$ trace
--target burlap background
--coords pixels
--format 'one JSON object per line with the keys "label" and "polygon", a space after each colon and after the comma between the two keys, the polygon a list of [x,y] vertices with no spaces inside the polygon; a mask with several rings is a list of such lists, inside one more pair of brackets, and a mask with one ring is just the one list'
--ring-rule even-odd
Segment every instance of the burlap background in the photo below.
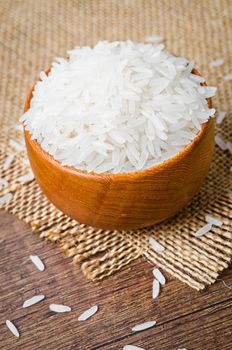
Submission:
{"label": "burlap background", "polygon": [[[8,179],[8,185],[0,194],[11,191],[14,195],[13,200],[3,207],[30,224],[35,231],[48,240],[58,242],[65,253],[74,258],[74,262],[81,265],[82,270],[89,279],[100,279],[108,275],[142,255],[192,287],[199,290],[214,282],[221,271],[227,267],[232,257],[232,239],[231,216],[232,199],[231,194],[231,155],[216,148],[215,158],[209,175],[200,193],[191,204],[174,218],[166,222],[148,229],[126,232],[117,232],[98,230],[79,224],[65,216],[53,207],[41,193],[35,181],[23,185],[16,182],[17,178],[27,172],[28,168],[22,161],[25,156],[23,152],[17,155],[10,169],[6,172],[2,172],[2,165],[10,152],[15,151],[8,144],[10,137],[18,141],[23,137],[14,127],[22,111],[25,97],[39,71],[49,66],[54,56],[65,56],[67,50],[76,45],[91,45],[100,39],[119,40],[131,39],[137,41],[143,41],[146,35],[159,34],[163,35],[168,49],[189,59],[195,59],[198,67],[211,85],[216,85],[219,90],[214,102],[217,109],[228,111],[227,118],[220,127],[222,135],[229,140],[232,130],[231,121],[232,81],[223,81],[223,75],[232,72],[232,48],[231,41],[232,1],[201,0],[75,0],[0,0],[0,84],[1,88],[0,101],[0,176]],[[204,222],[204,217],[207,212],[225,221],[221,229],[214,227],[210,233],[201,238],[196,238],[192,235]],[[149,235],[159,240],[166,248],[163,253],[151,252],[146,242]],[[224,58],[226,62],[222,67],[210,68],[209,61],[219,57]]]}

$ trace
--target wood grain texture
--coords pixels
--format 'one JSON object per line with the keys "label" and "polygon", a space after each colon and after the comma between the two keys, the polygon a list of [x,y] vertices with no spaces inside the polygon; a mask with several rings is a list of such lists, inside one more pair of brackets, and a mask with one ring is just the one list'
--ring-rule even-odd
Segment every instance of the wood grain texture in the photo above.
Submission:
{"label": "wood grain texture", "polygon": [[[104,174],[88,173],[71,167],[63,166],[45,151],[36,141],[32,140],[28,131],[24,132],[29,160],[36,179],[44,193],[55,206],[70,217],[82,223],[95,227],[110,229],[125,229],[140,228],[152,225],[172,216],[187,204],[198,191],[208,172],[213,153],[214,141],[214,123],[212,119],[203,126],[201,131],[190,144],[175,156],[164,162],[151,168],[141,171],[125,174]],[[30,91],[24,108],[25,112],[29,109],[34,86]],[[201,75],[196,69],[193,73]],[[210,107],[211,100],[207,99]],[[49,69],[44,72],[49,73]]]}
{"label": "wood grain texture", "polygon": [[[115,275],[99,283],[88,282],[80,271],[72,264],[70,259],[65,259],[56,246],[42,241],[24,224],[8,214],[0,211],[0,239],[4,239],[0,246],[0,349],[9,350],[95,350],[99,349],[108,350],[120,350],[126,344],[136,344],[148,350],[175,350],[185,347],[189,350],[228,350],[232,348],[231,323],[232,290],[225,287],[221,280],[204,292],[197,292],[171,277],[167,275],[167,284],[162,287],[161,294],[157,301],[152,302],[151,296],[152,274],[152,266],[143,260],[139,260]],[[134,325],[153,319],[157,321],[157,327],[138,334],[132,334],[131,329]],[[95,304],[99,304],[99,312],[89,320],[85,322],[78,322],[77,318],[81,312]],[[46,294],[46,300],[27,309],[22,308],[23,301],[28,298],[39,293]],[[72,312],[65,314],[53,314],[48,307],[50,303],[62,303],[72,307]],[[47,269],[43,272],[39,272],[29,260],[29,254],[38,254],[45,263]],[[22,336],[17,340],[7,329],[4,321],[8,318],[15,322]],[[232,286],[232,270],[230,269],[221,277],[228,285]]]}

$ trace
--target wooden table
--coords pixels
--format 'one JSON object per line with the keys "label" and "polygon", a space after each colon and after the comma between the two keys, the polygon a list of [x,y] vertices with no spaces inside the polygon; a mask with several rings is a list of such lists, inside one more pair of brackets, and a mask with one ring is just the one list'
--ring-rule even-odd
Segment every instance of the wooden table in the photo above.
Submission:
{"label": "wooden table", "polygon": [[[159,299],[153,302],[151,297],[152,275],[152,266],[142,260],[138,260],[128,267],[100,283],[93,283],[86,280],[81,271],[73,266],[71,259],[65,258],[56,245],[42,241],[26,225],[7,213],[0,212],[0,236],[3,240],[0,245],[0,349],[41,350],[88,350],[113,350],[122,349],[125,344],[133,344],[148,350],[175,350],[185,348],[189,350],[232,350],[232,291],[220,280],[205,291],[199,292],[193,290],[170,276],[167,276],[167,284],[163,287]],[[99,312],[87,321],[80,322],[76,319],[81,312],[95,304],[99,304]],[[153,328],[140,333],[132,334],[131,329],[134,325],[153,319],[157,320],[157,325]],[[23,301],[40,292],[46,295],[45,301],[26,309],[22,308]],[[72,312],[64,314],[55,314],[49,311],[49,303],[59,303],[68,305],[72,307]],[[39,272],[29,260],[29,254],[38,254],[46,264],[45,272]],[[5,323],[6,318],[13,320],[22,334],[18,340],[7,329]],[[232,287],[232,269],[228,269],[221,277],[228,285]]]}

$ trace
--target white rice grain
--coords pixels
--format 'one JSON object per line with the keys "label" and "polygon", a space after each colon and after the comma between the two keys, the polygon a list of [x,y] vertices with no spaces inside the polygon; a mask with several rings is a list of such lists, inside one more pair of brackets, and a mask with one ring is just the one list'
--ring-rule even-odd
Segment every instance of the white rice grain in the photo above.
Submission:
{"label": "white rice grain", "polygon": [[123,350],[146,350],[143,348],[132,345],[125,345],[123,348]]}
{"label": "white rice grain", "polygon": [[23,132],[23,125],[21,124],[16,124],[15,126],[15,130],[21,133]]}
{"label": "white rice grain", "polygon": [[33,180],[34,180],[34,176],[32,172],[29,172],[28,174],[21,176],[17,178],[17,182],[21,182],[21,183],[25,182],[29,182]]}
{"label": "white rice grain", "polygon": [[145,42],[153,43],[157,44],[162,42],[164,41],[164,37],[161,35],[148,35],[150,36],[145,36]]}
{"label": "white rice grain", "polygon": [[225,75],[224,78],[225,81],[231,81],[232,79],[232,73]]}
{"label": "white rice grain", "polygon": [[29,162],[28,158],[23,158],[22,161],[23,164],[28,167],[30,166],[30,162]]}
{"label": "white rice grain", "polygon": [[32,298],[25,300],[23,304],[23,308],[26,308],[38,303],[46,298],[45,297],[45,296],[41,294],[42,295],[37,295],[32,297]]}
{"label": "white rice grain", "polygon": [[209,215],[206,215],[205,218],[206,222],[213,225],[221,227],[223,224],[223,222]]}
{"label": "white rice grain", "polygon": [[161,285],[165,285],[166,281],[165,277],[162,273],[158,268],[154,268],[153,271],[153,276],[158,280]]}
{"label": "white rice grain", "polygon": [[[188,62],[185,58],[175,56],[164,50],[164,45],[134,43],[128,40],[115,42],[100,41],[93,47],[76,47],[68,53],[68,59],[56,58],[48,75],[40,73],[41,81],[36,83],[29,109],[21,118],[26,130],[30,131],[33,140],[37,140],[41,147],[63,165],[69,166],[90,172],[103,173],[125,173],[142,170],[164,161],[178,153],[191,142],[201,129],[203,124],[213,116],[215,109],[209,107],[206,99],[216,94],[216,88],[208,86],[202,87],[203,78],[193,74],[194,62]],[[153,42],[161,41],[164,37],[155,35],[146,38]],[[184,132],[183,138],[179,132]]]}
{"label": "white rice grain", "polygon": [[9,140],[9,145],[15,149],[15,150],[19,151],[19,152],[24,150],[25,148],[26,147],[22,144],[12,139]]}
{"label": "white rice grain", "polygon": [[160,291],[160,284],[158,280],[154,279],[153,281],[152,290],[152,299],[156,299],[159,295]]}
{"label": "white rice grain", "polygon": [[50,304],[49,307],[50,310],[57,313],[61,313],[70,312],[71,310],[72,309],[68,306],[59,304]]}
{"label": "white rice grain", "polygon": [[7,171],[10,167],[14,159],[15,155],[16,154],[10,153],[12,154],[9,154],[3,165],[3,171]]}
{"label": "white rice grain", "polygon": [[41,259],[40,260],[39,256],[35,255],[30,255],[30,259],[39,271],[43,271],[45,270],[45,266]]}
{"label": "white rice grain", "polygon": [[190,76],[191,80],[192,80],[196,81],[200,83],[204,83],[205,82],[205,78],[201,76],[196,75],[191,73]]}
{"label": "white rice grain", "polygon": [[145,330],[150,328],[156,325],[156,321],[150,321],[140,324],[137,325],[132,328],[133,333],[134,332],[137,332]]}
{"label": "white rice grain", "polygon": [[98,310],[98,306],[96,305],[92,307],[83,312],[78,318],[78,321],[84,321],[88,319],[95,314]]}
{"label": "white rice grain", "polygon": [[228,151],[232,154],[232,142],[228,141],[226,141],[226,147]]}
{"label": "white rice grain", "polygon": [[4,194],[6,195],[0,196],[0,205],[2,205],[8,202],[13,198],[13,194],[9,192],[9,193]]}
{"label": "white rice grain", "polygon": [[227,147],[225,140],[218,134],[216,134],[215,137],[215,141],[217,145],[221,149],[224,151],[228,148]]}
{"label": "white rice grain", "polygon": [[207,233],[211,230],[212,226],[212,225],[213,224],[209,223],[207,224],[202,227],[194,234],[196,238],[197,237],[200,237]]}
{"label": "white rice grain", "polygon": [[20,334],[17,328],[12,321],[8,320],[6,320],[6,325],[13,335],[18,338],[20,337]]}
{"label": "white rice grain", "polygon": [[149,242],[153,249],[158,251],[163,252],[165,250],[164,246],[163,246],[153,238],[151,237],[149,237]]}
{"label": "white rice grain", "polygon": [[220,58],[216,59],[210,62],[210,66],[213,67],[218,67],[224,64],[225,63],[224,59]]}
{"label": "white rice grain", "polygon": [[216,124],[221,124],[223,121],[225,117],[227,112],[225,111],[221,111],[216,118]]}
{"label": "white rice grain", "polygon": [[0,186],[7,186],[7,182],[8,183],[6,179],[2,178],[0,178]]}

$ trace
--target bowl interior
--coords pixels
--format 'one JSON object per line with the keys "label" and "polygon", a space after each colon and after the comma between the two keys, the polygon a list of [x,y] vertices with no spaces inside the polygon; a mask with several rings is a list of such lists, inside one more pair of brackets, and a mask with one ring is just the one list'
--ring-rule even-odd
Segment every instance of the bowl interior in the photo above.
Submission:
{"label": "bowl interior", "polygon": [[[68,166],[64,166],[57,160],[42,148],[40,144],[35,140],[31,140],[30,132],[24,127],[26,141],[31,143],[31,144],[35,149],[46,157],[48,161],[53,163],[57,167],[65,168],[68,172],[72,172],[74,174],[82,174],[86,176],[97,177],[112,177],[117,178],[137,177],[142,176],[146,174],[161,170],[175,163],[180,159],[188,154],[191,150],[195,148],[210,126],[211,117],[206,123],[202,124],[202,128],[191,142],[179,152],[175,155],[164,161],[149,168],[142,170],[135,171],[127,173],[102,173],[88,172],[74,167]],[[41,80],[38,76],[35,83],[29,92],[25,103],[24,110],[25,113],[30,107],[30,102],[32,98],[34,89],[36,82]],[[209,108],[213,107],[211,98],[207,98]],[[200,72],[194,68],[192,72],[194,74],[201,76]],[[50,72],[51,68],[45,70],[46,75]],[[203,86],[207,86],[206,82],[200,84]]]}

